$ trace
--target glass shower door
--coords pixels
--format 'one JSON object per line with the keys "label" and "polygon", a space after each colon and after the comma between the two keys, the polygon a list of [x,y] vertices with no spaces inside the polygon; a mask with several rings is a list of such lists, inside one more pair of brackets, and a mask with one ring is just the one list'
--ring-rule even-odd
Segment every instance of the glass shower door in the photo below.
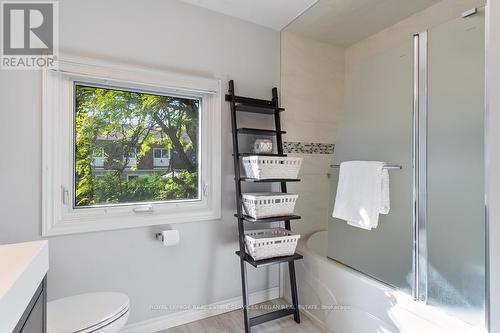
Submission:
{"label": "glass shower door", "polygon": [[[328,257],[392,286],[410,292],[413,284],[412,268],[412,136],[413,50],[412,39],[408,38],[404,43],[384,50],[346,69],[345,98],[345,111],[341,120],[335,146],[334,160],[335,164],[351,160],[367,160],[384,161],[390,164],[401,165],[402,170],[390,170],[391,208],[389,215],[380,215],[378,227],[369,231],[350,226],[344,220],[334,219],[329,223]],[[338,170],[332,170],[332,206],[336,193]]]}
{"label": "glass shower door", "polygon": [[[374,160],[403,166],[403,170],[390,170],[391,208],[389,215],[381,215],[378,228],[368,231],[350,226],[344,221],[333,219],[329,224],[328,257],[398,289],[413,292],[416,298],[478,327],[485,327],[485,220],[484,185],[484,10],[479,10],[477,14],[452,20],[430,29],[416,37],[416,45],[410,40],[396,47],[386,49],[346,69],[345,98],[345,109],[336,141],[334,159],[335,164],[350,160]],[[332,208],[339,172],[332,171]],[[412,107],[415,96],[416,100],[415,129],[413,125]],[[418,215],[414,219],[414,183]],[[413,169],[413,158],[419,167]]]}
{"label": "glass shower door", "polygon": [[431,29],[427,31],[428,49],[427,165],[427,218],[426,222],[427,236],[427,302],[477,326],[484,327],[485,289],[485,216],[484,193],[484,27],[484,12],[480,10],[478,14],[465,18],[461,17]]}

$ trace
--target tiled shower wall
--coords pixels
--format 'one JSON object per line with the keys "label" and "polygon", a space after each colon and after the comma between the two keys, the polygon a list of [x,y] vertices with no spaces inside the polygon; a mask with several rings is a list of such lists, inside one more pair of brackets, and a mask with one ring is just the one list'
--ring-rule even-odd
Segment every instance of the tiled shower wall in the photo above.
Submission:
{"label": "tiled shower wall", "polygon": [[334,146],[338,121],[343,105],[344,65],[344,49],[309,39],[285,31],[281,34],[281,104],[286,110],[283,114],[283,127],[287,132],[284,138],[286,143],[285,148],[289,155],[303,157],[303,164],[301,170],[301,183],[289,183],[289,191],[299,194],[296,211],[303,219],[292,222],[293,230],[300,233],[305,237],[318,230],[326,230],[330,212],[331,193],[329,173],[338,171],[330,170],[329,166],[332,162]]}

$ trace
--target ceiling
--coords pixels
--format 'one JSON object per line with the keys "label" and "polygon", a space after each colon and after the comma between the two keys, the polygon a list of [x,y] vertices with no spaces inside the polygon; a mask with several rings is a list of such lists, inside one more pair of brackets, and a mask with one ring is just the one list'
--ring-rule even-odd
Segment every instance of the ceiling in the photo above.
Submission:
{"label": "ceiling", "polygon": [[405,18],[430,6],[441,0],[319,0],[318,2],[288,26],[285,30],[293,32],[303,36],[324,42],[340,46],[348,46],[353,44],[400,21]]}
{"label": "ceiling", "polygon": [[280,31],[281,30],[306,10],[318,0],[181,0],[181,1],[235,17]]}

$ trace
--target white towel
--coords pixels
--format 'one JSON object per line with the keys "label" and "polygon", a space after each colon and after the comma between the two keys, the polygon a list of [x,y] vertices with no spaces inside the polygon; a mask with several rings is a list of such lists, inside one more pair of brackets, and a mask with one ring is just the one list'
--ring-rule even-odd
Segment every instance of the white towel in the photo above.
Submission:
{"label": "white towel", "polygon": [[[382,171],[382,175],[381,202],[379,214],[388,214],[390,210],[390,186],[389,173],[387,169],[383,167]],[[384,165],[386,165],[385,162]]]}
{"label": "white towel", "polygon": [[365,161],[351,161],[341,163],[335,204],[333,213],[333,217],[346,220],[349,225],[369,230],[378,226],[379,213],[388,214],[390,209],[389,182],[389,175],[387,169],[384,169],[385,162]]}

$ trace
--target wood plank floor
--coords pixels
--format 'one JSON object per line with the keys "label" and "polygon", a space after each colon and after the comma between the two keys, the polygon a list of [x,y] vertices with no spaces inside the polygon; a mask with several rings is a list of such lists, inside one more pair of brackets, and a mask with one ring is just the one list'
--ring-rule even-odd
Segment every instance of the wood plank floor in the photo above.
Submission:
{"label": "wood plank floor", "polygon": [[[244,333],[243,322],[243,310],[237,310],[198,321],[169,329],[156,333]],[[252,333],[268,333],[272,332],[281,333],[329,333],[320,327],[301,312],[301,323],[297,324],[293,319],[293,316],[283,318],[256,326],[252,328]],[[278,306],[288,304],[282,300],[273,300],[273,301],[262,303],[256,306],[258,309],[251,311],[251,316],[253,316],[267,312],[265,308],[271,306]]]}

